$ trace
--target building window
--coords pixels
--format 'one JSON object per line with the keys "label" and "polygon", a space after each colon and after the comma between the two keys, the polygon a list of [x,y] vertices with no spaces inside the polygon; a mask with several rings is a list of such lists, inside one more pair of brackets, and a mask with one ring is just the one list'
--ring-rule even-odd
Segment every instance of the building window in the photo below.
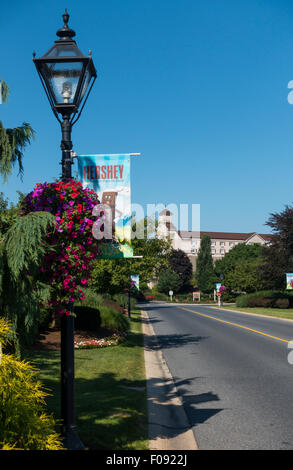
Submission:
{"label": "building window", "polygon": [[212,255],[215,255],[215,249],[212,249],[211,251]]}
{"label": "building window", "polygon": [[225,245],[225,242],[221,242],[220,245],[222,247],[226,246]]}
{"label": "building window", "polygon": [[225,250],[223,249],[222,248],[220,252],[222,256],[223,255],[225,254]]}
{"label": "building window", "polygon": [[229,246],[232,247],[234,246],[234,242],[229,242]]}

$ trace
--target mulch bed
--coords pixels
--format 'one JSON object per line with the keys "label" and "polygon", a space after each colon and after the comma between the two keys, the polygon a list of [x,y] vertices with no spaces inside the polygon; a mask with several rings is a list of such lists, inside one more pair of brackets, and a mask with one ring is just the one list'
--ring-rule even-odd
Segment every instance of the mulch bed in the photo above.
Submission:
{"label": "mulch bed", "polygon": [[[60,350],[61,344],[61,336],[60,329],[54,328],[49,328],[48,330],[41,333],[34,344],[27,349],[40,350]],[[76,330],[74,336],[74,341],[82,341],[92,339],[99,339],[113,336],[114,331],[101,327],[96,333],[91,332],[87,331]]]}

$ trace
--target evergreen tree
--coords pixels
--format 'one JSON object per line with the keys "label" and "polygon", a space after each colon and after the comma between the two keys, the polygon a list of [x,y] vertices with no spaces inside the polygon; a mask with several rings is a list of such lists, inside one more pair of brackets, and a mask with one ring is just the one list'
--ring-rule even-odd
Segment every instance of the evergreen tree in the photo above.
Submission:
{"label": "evergreen tree", "polygon": [[[17,162],[20,176],[22,176],[23,172],[23,153],[26,146],[30,144],[33,137],[34,137],[35,133],[31,126],[27,122],[23,122],[22,126],[19,126],[15,128],[7,128],[6,130],[0,120],[0,174],[4,176],[4,181],[7,181],[8,176],[11,174],[13,166]],[[0,83],[1,101],[6,104],[9,93],[9,89],[6,83],[0,79]]]}
{"label": "evergreen tree", "polygon": [[213,262],[211,252],[211,241],[209,236],[205,234],[201,240],[201,245],[198,254],[196,266],[196,279],[197,287],[203,292],[208,293],[212,291],[215,287],[216,278],[215,277]]}
{"label": "evergreen tree", "polygon": [[17,349],[19,348],[20,343],[30,343],[34,338],[38,330],[40,311],[40,304],[49,299],[50,286],[43,284],[38,280],[40,268],[47,248],[46,241],[46,235],[48,231],[55,228],[55,218],[52,214],[45,212],[35,212],[22,217],[18,217],[6,232],[0,244],[0,317],[4,317],[10,321],[19,335],[16,339]]}

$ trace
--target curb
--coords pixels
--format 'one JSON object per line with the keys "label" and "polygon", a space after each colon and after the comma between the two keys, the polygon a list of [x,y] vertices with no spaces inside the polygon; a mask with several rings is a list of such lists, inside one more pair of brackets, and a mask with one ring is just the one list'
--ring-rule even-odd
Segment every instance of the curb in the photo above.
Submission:
{"label": "curb", "polygon": [[144,350],[147,390],[148,424],[149,446],[149,450],[197,450],[198,448],[194,435],[189,423],[180,397],[172,376],[163,355],[146,311],[141,310],[144,341]]}

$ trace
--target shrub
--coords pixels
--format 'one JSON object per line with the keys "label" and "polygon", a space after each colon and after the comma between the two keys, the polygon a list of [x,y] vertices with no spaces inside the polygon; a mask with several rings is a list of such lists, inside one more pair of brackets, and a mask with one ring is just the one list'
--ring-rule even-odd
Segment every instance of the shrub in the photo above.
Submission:
{"label": "shrub", "polygon": [[[118,294],[114,296],[114,298],[115,300],[120,307],[122,307],[122,311],[123,313],[123,309],[128,309],[128,295],[122,294]],[[132,297],[130,297],[130,306],[131,310],[135,309],[136,307],[136,299]],[[105,304],[105,305],[110,306],[112,306],[106,303]]]}
{"label": "shrub", "polygon": [[157,292],[155,292],[154,295],[154,300],[162,301],[166,301],[170,300],[170,296],[163,293]]}
{"label": "shrub", "polygon": [[258,296],[260,297],[250,297],[248,300],[248,307],[272,308],[274,305],[274,299],[262,296]]}
{"label": "shrub", "polygon": [[280,298],[276,300],[275,305],[276,308],[286,309],[289,308],[289,303],[290,305],[289,299],[282,299]]}
{"label": "shrub", "polygon": [[[112,299],[105,299],[103,305],[117,311],[117,312],[124,313],[124,306],[122,306],[114,300]],[[126,306],[125,308],[127,308]]]}
{"label": "shrub", "polygon": [[88,288],[84,290],[84,299],[82,300],[76,301],[74,305],[77,306],[85,306],[95,308],[100,307],[98,306],[103,305],[104,299],[102,295],[97,293],[93,290],[89,288]]}
{"label": "shrub", "polygon": [[[0,449],[5,450],[59,450],[62,448],[61,437],[54,431],[55,422],[52,416],[46,414],[44,408],[44,400],[47,395],[42,388],[42,384],[35,378],[38,371],[27,362],[16,359],[13,355],[3,354],[0,369]],[[4,346],[7,342],[7,338],[12,334],[10,325],[5,319],[0,319],[0,341]]]}
{"label": "shrub", "polygon": [[76,314],[75,323],[75,328],[78,330],[88,331],[92,331],[96,332],[100,327],[101,323],[101,319],[100,312],[97,308],[94,308],[86,306],[74,306],[74,313]]}
{"label": "shrub", "polygon": [[236,300],[236,306],[241,308],[252,307],[262,307],[266,308],[271,307],[275,307],[278,300],[288,300],[283,304],[288,304],[288,307],[283,308],[293,307],[293,295],[288,292],[268,290],[269,291],[261,291],[249,294],[240,295]]}
{"label": "shrub", "polygon": [[223,302],[235,302],[239,294],[238,295],[234,293],[230,292],[226,290],[222,295],[222,298]]}
{"label": "shrub", "polygon": [[154,300],[154,296],[152,295],[146,295],[145,298],[146,301],[150,301]]}
{"label": "shrub", "polygon": [[114,329],[119,331],[122,332],[128,332],[130,328],[130,325],[128,317],[127,317],[123,314],[109,307],[105,306],[102,306],[98,309],[100,310],[101,321],[101,325],[106,328],[110,329]]}
{"label": "shrub", "polygon": [[176,301],[181,302],[192,302],[193,300],[193,298],[192,294],[188,294],[186,293],[187,294],[182,294],[178,295],[177,293],[176,297]]}

